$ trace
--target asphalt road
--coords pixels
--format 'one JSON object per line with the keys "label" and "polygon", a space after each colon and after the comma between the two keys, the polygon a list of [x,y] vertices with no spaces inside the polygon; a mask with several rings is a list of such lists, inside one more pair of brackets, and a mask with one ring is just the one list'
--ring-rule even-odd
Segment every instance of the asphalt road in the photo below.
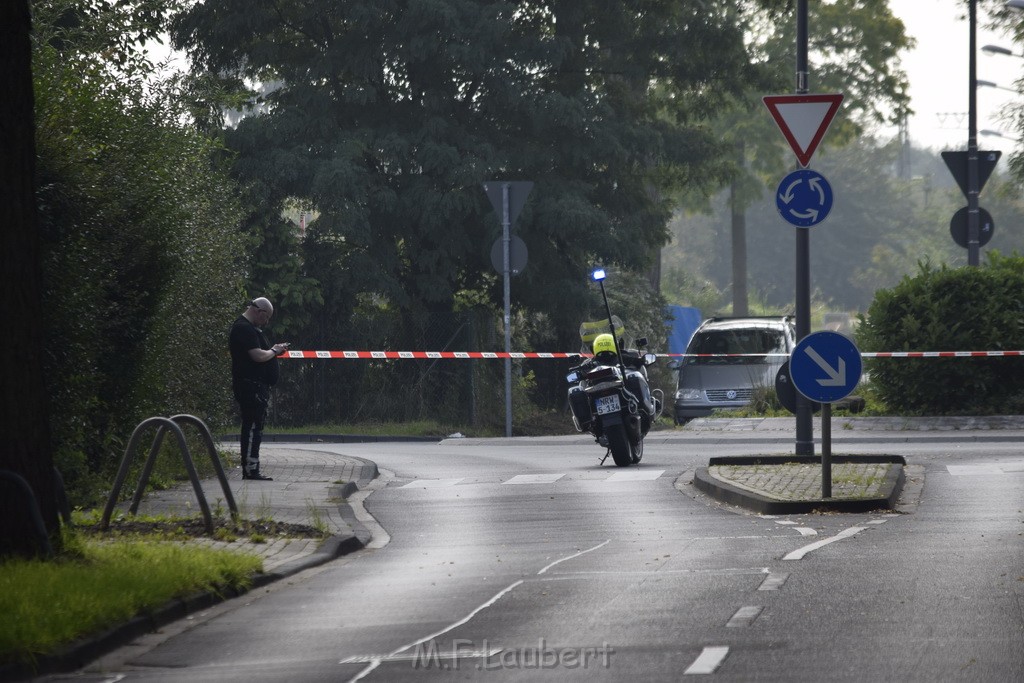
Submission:
{"label": "asphalt road", "polygon": [[375,539],[369,548],[261,591],[238,598],[107,656],[85,672],[49,680],[204,681],[608,680],[678,681],[695,677],[721,681],[1024,681],[1024,458],[1018,443],[908,443],[896,432],[887,440],[857,445],[842,452],[903,454],[909,463],[909,481],[900,512],[761,517],[708,500],[689,484],[691,472],[713,455],[792,452],[784,445],[648,443],[640,468],[598,467],[596,447],[574,440],[446,441],[441,444],[302,445],[376,461],[383,476],[352,501]]}

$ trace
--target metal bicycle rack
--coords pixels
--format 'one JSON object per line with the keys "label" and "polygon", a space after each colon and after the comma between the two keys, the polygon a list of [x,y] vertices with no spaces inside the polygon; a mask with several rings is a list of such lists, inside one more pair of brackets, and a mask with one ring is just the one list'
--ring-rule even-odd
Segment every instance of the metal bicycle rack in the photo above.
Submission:
{"label": "metal bicycle rack", "polygon": [[141,474],[129,510],[132,515],[136,514],[155,462],[167,432],[173,433],[177,441],[182,459],[196,495],[205,523],[207,532],[212,534],[214,530],[212,516],[181,427],[182,423],[196,426],[203,440],[220,484],[233,520],[238,517],[238,509],[224,471],[216,452],[211,432],[202,420],[192,415],[180,414],[170,417],[152,417],[140,422],[131,436],[102,516],[100,528],[106,530],[109,526],[111,516],[144,432],[151,426],[158,426],[148,457]]}

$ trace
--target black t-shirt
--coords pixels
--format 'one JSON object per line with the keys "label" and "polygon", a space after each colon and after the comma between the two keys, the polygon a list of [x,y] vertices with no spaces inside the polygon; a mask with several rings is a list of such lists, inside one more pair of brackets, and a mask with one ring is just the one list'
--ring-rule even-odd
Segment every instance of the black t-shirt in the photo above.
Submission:
{"label": "black t-shirt", "polygon": [[249,355],[249,350],[256,348],[269,350],[271,345],[261,330],[250,322],[242,315],[232,325],[229,336],[229,346],[232,362],[232,380],[247,380],[259,382],[272,386],[277,382],[279,371],[279,362],[276,357],[266,362],[255,362]]}

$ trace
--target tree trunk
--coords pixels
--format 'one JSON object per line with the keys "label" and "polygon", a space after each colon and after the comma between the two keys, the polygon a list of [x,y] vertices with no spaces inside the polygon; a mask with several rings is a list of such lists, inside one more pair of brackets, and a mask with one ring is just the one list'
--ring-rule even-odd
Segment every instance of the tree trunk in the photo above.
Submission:
{"label": "tree trunk", "polygon": [[[0,142],[0,318],[5,326],[0,357],[0,472],[0,554],[0,558],[13,555],[33,556],[43,548],[37,533],[39,518],[51,541],[56,541],[59,518],[43,374],[43,335],[40,243],[35,197],[34,105],[30,37],[31,24],[28,0],[6,0],[0,3],[0,64]],[[28,483],[38,507],[33,515],[32,497],[24,495],[21,482]]]}

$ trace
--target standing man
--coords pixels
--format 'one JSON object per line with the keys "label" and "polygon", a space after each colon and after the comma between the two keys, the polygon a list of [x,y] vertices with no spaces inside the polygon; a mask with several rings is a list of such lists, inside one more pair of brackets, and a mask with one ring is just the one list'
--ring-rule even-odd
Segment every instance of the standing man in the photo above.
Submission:
{"label": "standing man", "polygon": [[229,346],[232,362],[233,393],[241,409],[241,426],[240,443],[243,480],[273,480],[260,472],[259,452],[271,387],[277,382],[279,370],[277,356],[288,349],[289,343],[269,344],[262,330],[273,315],[273,306],[267,298],[261,296],[249,302],[246,309],[232,325],[229,337]]}

